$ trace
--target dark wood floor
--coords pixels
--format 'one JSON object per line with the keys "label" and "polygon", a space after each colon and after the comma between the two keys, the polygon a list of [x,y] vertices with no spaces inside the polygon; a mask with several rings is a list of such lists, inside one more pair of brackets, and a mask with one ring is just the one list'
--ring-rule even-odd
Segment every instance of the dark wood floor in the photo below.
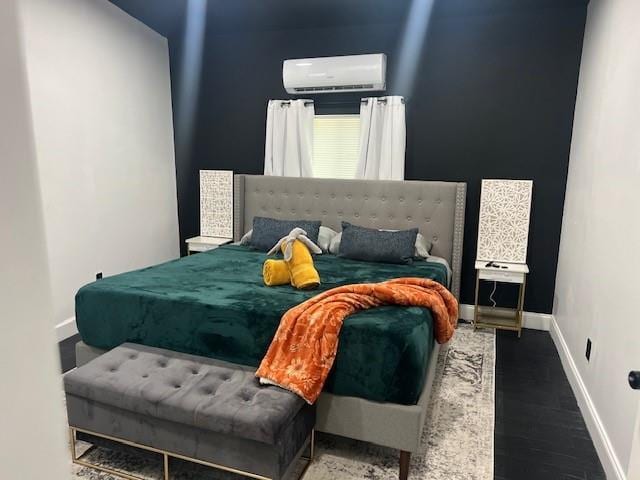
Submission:
{"label": "dark wood floor", "polygon": [[[520,339],[512,332],[498,332],[497,341],[496,376],[495,475],[495,480],[606,480],[605,476],[550,335],[546,332],[526,330]],[[59,343],[63,372],[75,367],[74,345],[80,338],[76,336]]]}
{"label": "dark wood floor", "polygon": [[495,479],[506,480],[593,480],[606,478],[563,368],[553,341],[547,332],[526,330],[520,339],[511,332],[498,332],[496,368]]}

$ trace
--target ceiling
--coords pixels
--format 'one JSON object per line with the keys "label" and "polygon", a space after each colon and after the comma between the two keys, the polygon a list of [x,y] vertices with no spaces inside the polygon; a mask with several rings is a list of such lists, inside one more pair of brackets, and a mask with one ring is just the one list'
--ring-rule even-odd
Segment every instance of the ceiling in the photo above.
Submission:
{"label": "ceiling", "polygon": [[[410,8],[412,0],[207,0],[207,27],[221,33],[258,30],[316,28],[331,26],[339,26],[396,23],[404,21]],[[435,0],[434,14],[438,16],[457,15],[478,15],[511,11],[556,8],[584,7],[589,0]],[[180,33],[184,20],[187,0],[109,0],[166,37]]]}

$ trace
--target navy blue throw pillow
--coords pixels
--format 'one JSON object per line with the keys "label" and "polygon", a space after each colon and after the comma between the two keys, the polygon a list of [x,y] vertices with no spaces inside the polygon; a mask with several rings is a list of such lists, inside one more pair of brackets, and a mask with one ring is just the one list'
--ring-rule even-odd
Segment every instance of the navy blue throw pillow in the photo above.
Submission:
{"label": "navy blue throw pillow", "polygon": [[317,244],[321,221],[295,220],[280,220],[272,218],[262,217],[254,217],[253,222],[253,231],[251,237],[250,245],[255,248],[262,251],[268,251],[282,238],[290,233],[294,228],[299,227],[306,231],[308,238]]}
{"label": "navy blue throw pillow", "polygon": [[346,222],[342,222],[342,236],[338,256],[351,259],[373,262],[404,264],[411,263],[414,256],[416,239],[418,232],[417,228],[398,231],[385,231],[357,226]]}

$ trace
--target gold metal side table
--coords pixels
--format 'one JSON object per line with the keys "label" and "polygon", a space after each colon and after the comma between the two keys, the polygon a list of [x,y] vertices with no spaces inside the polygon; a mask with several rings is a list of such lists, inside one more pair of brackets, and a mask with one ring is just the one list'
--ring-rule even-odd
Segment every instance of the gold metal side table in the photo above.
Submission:
{"label": "gold metal side table", "polygon": [[[488,261],[475,261],[476,276],[474,318],[473,322],[474,328],[491,328],[515,331],[521,336],[526,279],[529,270],[527,264],[520,264],[497,262],[493,264],[498,266],[487,266]],[[482,306],[478,304],[480,280],[506,283],[519,284],[519,294],[516,308],[507,308],[487,306]]]}

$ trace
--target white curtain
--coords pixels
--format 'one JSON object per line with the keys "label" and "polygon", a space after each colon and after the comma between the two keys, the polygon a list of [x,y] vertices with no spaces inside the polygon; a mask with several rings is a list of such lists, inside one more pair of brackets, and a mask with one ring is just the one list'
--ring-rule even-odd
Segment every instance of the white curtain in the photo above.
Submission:
{"label": "white curtain", "polygon": [[404,100],[401,96],[387,96],[386,102],[376,98],[366,98],[366,103],[362,103],[360,109],[361,128],[360,141],[360,156],[355,178],[366,179],[395,180],[404,180],[406,137],[405,108]]}
{"label": "white curtain", "polygon": [[270,100],[268,104],[265,149],[264,175],[303,177],[312,177],[313,120],[314,116],[313,102],[306,100]]}

